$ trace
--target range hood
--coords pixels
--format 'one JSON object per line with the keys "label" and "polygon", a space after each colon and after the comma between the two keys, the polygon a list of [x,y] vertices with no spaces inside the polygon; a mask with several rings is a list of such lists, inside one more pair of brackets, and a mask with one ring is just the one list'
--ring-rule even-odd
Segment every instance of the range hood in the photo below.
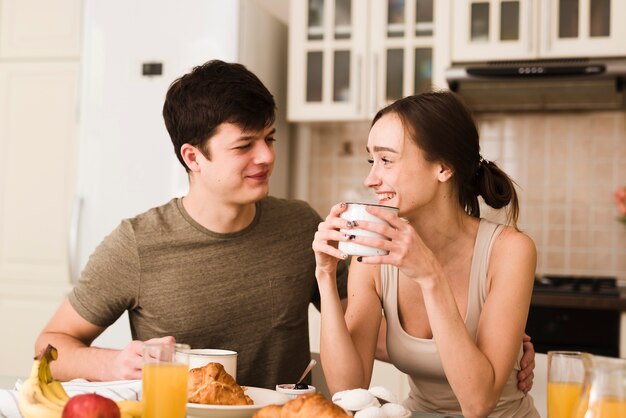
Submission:
{"label": "range hood", "polygon": [[490,111],[577,110],[621,110],[625,108],[626,68],[626,58],[612,59],[578,59],[515,61],[495,61],[479,63],[455,64],[446,71],[446,79],[450,89],[462,96],[469,107],[475,112]]}

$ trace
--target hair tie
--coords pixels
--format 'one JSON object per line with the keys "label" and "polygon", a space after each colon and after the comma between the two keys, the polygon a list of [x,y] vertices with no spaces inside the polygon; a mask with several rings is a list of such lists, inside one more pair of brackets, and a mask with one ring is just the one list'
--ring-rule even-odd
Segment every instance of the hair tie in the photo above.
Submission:
{"label": "hair tie", "polygon": [[475,171],[475,175],[477,175],[480,173],[481,169],[486,163],[487,159],[486,161],[480,153],[479,156],[479,160]]}

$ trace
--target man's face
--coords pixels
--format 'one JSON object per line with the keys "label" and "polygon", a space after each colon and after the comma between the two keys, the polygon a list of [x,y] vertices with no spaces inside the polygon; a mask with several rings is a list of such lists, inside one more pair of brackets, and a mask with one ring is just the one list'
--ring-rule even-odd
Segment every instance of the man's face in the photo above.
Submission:
{"label": "man's face", "polygon": [[210,160],[201,155],[196,159],[202,169],[195,177],[193,186],[200,186],[212,197],[220,199],[225,203],[240,204],[245,204],[258,201],[269,194],[269,179],[272,172],[275,159],[274,140],[275,127],[270,126],[261,131],[255,132],[244,132],[236,124],[224,123],[217,128],[216,134],[209,139],[207,147]]}

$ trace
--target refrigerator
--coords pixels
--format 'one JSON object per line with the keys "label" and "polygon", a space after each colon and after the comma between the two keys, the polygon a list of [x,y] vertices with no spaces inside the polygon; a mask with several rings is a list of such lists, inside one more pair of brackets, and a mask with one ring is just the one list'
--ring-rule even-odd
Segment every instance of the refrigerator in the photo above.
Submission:
{"label": "refrigerator", "polygon": [[[277,144],[277,164],[270,186],[271,194],[286,198],[288,161],[288,143],[285,113],[287,26],[264,6],[261,0],[106,0],[85,0],[80,90],[78,191],[72,215],[69,252],[71,279],[76,282],[90,255],[104,237],[114,229],[122,219],[136,215],[187,192],[187,175],[176,157],[161,114],[165,94],[170,83],[196,66],[212,59],[242,63],[257,74],[275,96],[278,105],[277,130],[284,141]],[[94,345],[115,348],[122,348],[131,341],[128,317],[124,315],[95,341]]]}

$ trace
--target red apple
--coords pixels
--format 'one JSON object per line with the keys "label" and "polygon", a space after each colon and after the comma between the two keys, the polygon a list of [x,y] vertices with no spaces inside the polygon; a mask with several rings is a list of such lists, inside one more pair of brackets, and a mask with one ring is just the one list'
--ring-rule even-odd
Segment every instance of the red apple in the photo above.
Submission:
{"label": "red apple", "polygon": [[112,400],[97,394],[82,394],[71,397],[63,409],[62,418],[120,418],[120,410],[117,404]]}

